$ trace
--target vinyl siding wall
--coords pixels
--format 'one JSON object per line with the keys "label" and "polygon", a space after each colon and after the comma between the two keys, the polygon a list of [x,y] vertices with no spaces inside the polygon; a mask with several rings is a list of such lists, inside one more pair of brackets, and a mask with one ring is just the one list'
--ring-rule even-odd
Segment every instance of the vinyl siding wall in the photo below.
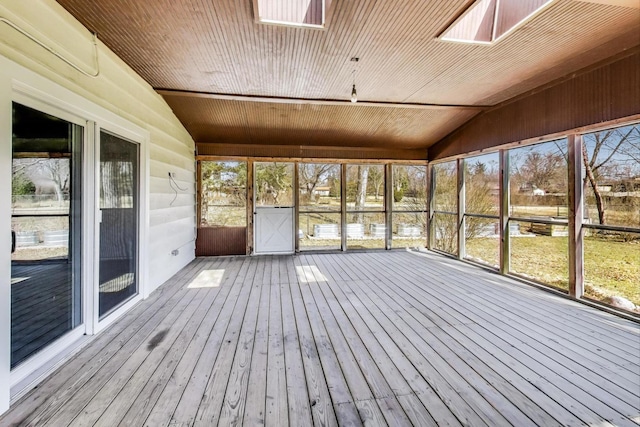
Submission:
{"label": "vinyl siding wall", "polygon": [[[163,99],[140,77],[98,40],[100,75],[96,78],[86,77],[5,23],[0,22],[0,54],[144,129],[149,133],[149,163],[146,171],[148,194],[148,217],[147,292],[152,291],[194,258],[195,222],[194,142]],[[25,1],[9,1],[0,3],[0,17],[8,19],[41,40],[85,70],[95,70],[92,34],[53,0],[29,0]],[[175,173],[175,181],[184,191],[178,191],[177,197],[170,185],[168,172]],[[177,256],[171,254],[176,248],[179,252]]]}

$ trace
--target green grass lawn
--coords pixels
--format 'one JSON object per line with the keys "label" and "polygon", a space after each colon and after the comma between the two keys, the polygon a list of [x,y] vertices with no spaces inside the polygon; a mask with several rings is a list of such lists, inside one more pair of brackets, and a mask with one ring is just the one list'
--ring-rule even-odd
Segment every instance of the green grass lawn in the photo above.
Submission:
{"label": "green grass lawn", "polygon": [[[617,295],[628,299],[636,305],[640,305],[640,240],[625,241],[595,237],[585,237],[584,259],[585,267],[585,290],[588,297],[606,302],[612,296]],[[547,284],[566,289],[568,285],[568,242],[566,237],[534,236],[536,237],[514,237],[511,241],[512,250],[511,263],[511,271]],[[497,238],[476,238],[467,241],[467,254],[480,259],[489,265],[498,265]]]}
{"label": "green grass lawn", "polygon": [[630,299],[635,305],[640,305],[640,240],[638,239],[627,242],[610,240],[594,237],[586,237],[584,250],[585,268],[585,290],[588,296],[600,300],[606,301],[608,297],[618,295]]}

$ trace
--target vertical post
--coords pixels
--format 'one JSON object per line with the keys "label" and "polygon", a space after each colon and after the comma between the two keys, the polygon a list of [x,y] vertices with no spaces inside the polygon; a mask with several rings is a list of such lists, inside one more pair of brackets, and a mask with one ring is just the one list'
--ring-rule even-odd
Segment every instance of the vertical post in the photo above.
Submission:
{"label": "vertical post", "polygon": [[385,214],[385,249],[390,250],[392,247],[392,236],[393,228],[392,217],[393,195],[393,187],[392,164],[388,163],[385,166],[385,197],[384,204]]}
{"label": "vertical post", "polygon": [[201,174],[202,169],[201,160],[196,160],[196,208],[197,212],[196,213],[196,218],[197,222],[196,224],[196,228],[199,229],[202,223],[202,172]]}
{"label": "vertical post", "polygon": [[0,117],[0,235],[0,353],[0,415],[10,408],[10,384],[11,324],[11,276],[11,213],[12,151],[12,106],[11,72],[1,67],[0,72]]}
{"label": "vertical post", "polygon": [[255,210],[254,203],[254,164],[253,160],[249,159],[246,165],[247,170],[246,195],[247,237],[246,255],[250,255],[253,253],[254,229],[254,214]]}
{"label": "vertical post", "polygon": [[500,260],[500,272],[506,275],[510,270],[510,241],[509,218],[509,207],[510,203],[509,194],[509,150],[502,149],[499,153],[500,173]]}
{"label": "vertical post", "polygon": [[427,237],[427,249],[431,250],[433,248],[434,232],[434,226],[433,222],[435,206],[435,188],[436,184],[435,173],[434,169],[431,163],[428,163],[427,168],[427,231],[426,229]]}
{"label": "vertical post", "polygon": [[299,177],[299,165],[296,161],[294,164],[293,188],[293,192],[294,214],[294,249],[297,254],[299,251],[299,229],[300,231],[299,222],[299,187],[298,183]]}
{"label": "vertical post", "polygon": [[[83,150],[83,162],[84,169],[83,185],[86,187],[82,190],[83,204],[82,208],[84,212],[82,235],[83,240],[82,244],[82,278],[83,282],[82,289],[82,297],[84,298],[83,317],[85,325],[85,333],[92,336],[98,332],[97,323],[98,323],[99,303],[97,292],[94,291],[93,285],[99,281],[99,251],[95,250],[99,239],[100,224],[99,197],[95,196],[100,194],[99,183],[99,128],[95,122],[89,121],[86,127],[85,138]],[[145,281],[148,276],[148,268],[140,267],[141,281]],[[148,150],[146,154],[141,155],[141,159],[148,163]],[[148,259],[148,255],[142,249],[139,255]],[[141,250],[146,241],[141,239]],[[141,221],[141,225],[145,223]]]}
{"label": "vertical post", "polygon": [[583,245],[584,239],[583,226],[583,211],[584,203],[582,179],[582,162],[581,160],[583,140],[581,135],[571,134],[568,138],[568,198],[569,208],[568,212],[569,236],[569,291],[570,295],[577,298],[581,298],[584,293],[584,260]]}
{"label": "vertical post", "polygon": [[340,193],[341,191],[341,250],[346,252],[347,248],[347,214],[346,210],[347,204],[347,165],[343,163],[341,166]]}
{"label": "vertical post", "polygon": [[464,159],[457,159],[457,213],[458,235],[458,259],[464,259],[466,255],[465,239],[466,231],[465,204],[465,176]]}

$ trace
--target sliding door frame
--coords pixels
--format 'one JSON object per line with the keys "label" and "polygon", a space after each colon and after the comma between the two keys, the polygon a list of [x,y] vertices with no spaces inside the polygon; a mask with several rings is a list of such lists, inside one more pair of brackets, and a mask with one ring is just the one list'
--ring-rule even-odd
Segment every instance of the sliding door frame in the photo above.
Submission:
{"label": "sliding door frame", "polygon": [[[147,161],[148,155],[143,148],[147,145],[126,129],[105,123],[96,123],[93,135],[95,139],[93,151],[94,155],[93,162],[93,211],[96,217],[93,224],[93,254],[92,261],[93,267],[92,290],[89,294],[93,299],[87,303],[87,319],[91,317],[91,333],[95,334],[107,327],[136,304],[148,296],[147,281],[143,274],[146,274],[147,255],[147,248],[146,241],[148,226],[147,218],[148,194],[145,176],[143,172],[147,170]],[[99,281],[100,249],[100,202],[99,198],[100,190],[100,147],[101,141],[100,136],[102,132],[115,136],[128,142],[137,145],[138,152],[137,189],[137,243],[136,272],[137,294],[120,305],[100,320],[99,314]]]}
{"label": "sliding door frame", "polygon": [[[66,360],[87,341],[84,336],[98,333],[120,317],[135,304],[148,296],[148,267],[149,191],[149,131],[98,104],[99,99],[90,100],[0,55],[0,195],[0,234],[8,236],[11,225],[11,186],[12,138],[12,102],[16,102],[79,125],[83,127],[82,168],[82,217],[81,221],[82,245],[81,253],[82,323],[55,342],[13,369],[10,368],[11,346],[11,286],[0,286],[0,414],[8,409],[11,401],[16,399],[35,385],[57,366]],[[138,269],[138,295],[127,302],[99,322],[96,308],[98,284],[96,280],[97,268],[95,261],[99,241],[97,231],[97,171],[99,167],[96,150],[99,146],[100,129],[139,145]],[[1,238],[0,243],[0,278],[3,283],[9,283],[11,275],[11,238]]]}
{"label": "sliding door frame", "polygon": [[[66,121],[82,128],[81,153],[81,178],[80,189],[81,211],[79,263],[81,272],[80,283],[80,310],[82,317],[79,324],[36,353],[23,361],[11,370],[10,377],[11,386],[15,386],[24,380],[58,354],[78,340],[86,333],[87,319],[84,308],[89,289],[87,285],[91,268],[89,261],[92,257],[87,249],[92,237],[86,233],[92,215],[91,206],[88,199],[91,197],[88,185],[90,177],[87,160],[91,155],[91,148],[88,143],[90,131],[90,125],[88,121],[80,116],[64,109],[54,103],[48,102],[26,91],[18,90],[15,87],[10,101],[10,105],[14,102]],[[70,224],[69,231],[76,228]],[[10,139],[9,144],[12,150],[12,143]]]}

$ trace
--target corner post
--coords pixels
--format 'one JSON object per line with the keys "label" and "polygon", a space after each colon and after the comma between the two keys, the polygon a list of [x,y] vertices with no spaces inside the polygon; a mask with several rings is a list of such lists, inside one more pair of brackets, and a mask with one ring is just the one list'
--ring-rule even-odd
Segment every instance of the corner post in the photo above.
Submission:
{"label": "corner post", "polygon": [[247,238],[246,255],[251,255],[253,252],[254,228],[254,164],[253,160],[249,159],[246,165],[247,171],[246,194],[246,198],[247,202],[246,206],[247,224]]}
{"label": "corner post", "polygon": [[458,259],[463,260],[466,256],[465,238],[466,230],[465,205],[465,176],[464,159],[457,159],[457,217],[458,231],[457,235],[458,239]]}
{"label": "corner post", "polygon": [[385,207],[384,205],[385,213],[385,249],[390,250],[392,247],[392,240],[393,226],[392,217],[393,195],[393,185],[392,164],[388,163],[385,166],[385,201],[384,199]]}
{"label": "corner post", "polygon": [[583,245],[584,241],[583,224],[583,213],[584,201],[582,179],[582,165],[581,158],[583,146],[582,135],[571,134],[568,138],[568,198],[569,208],[568,212],[569,238],[569,294],[576,298],[581,298],[584,294],[584,254]]}
{"label": "corner post", "polygon": [[434,235],[434,223],[435,193],[435,189],[436,181],[432,164],[428,162],[427,167],[427,225],[426,229],[427,245],[427,249],[432,250],[433,246]]}
{"label": "corner post", "polygon": [[346,184],[347,176],[347,166],[344,162],[341,165],[341,177],[340,181],[341,195],[341,250],[346,252],[347,248],[347,182]]}
{"label": "corner post", "polygon": [[299,217],[299,162],[293,162],[294,168],[292,187],[293,186],[292,190],[293,192],[292,196],[294,207],[294,249],[295,253],[300,253],[300,239],[299,232],[300,228]]}
{"label": "corner post", "polygon": [[509,218],[509,207],[510,203],[509,184],[509,150],[502,149],[499,153],[500,171],[500,270],[501,274],[507,274],[510,270],[510,241]]}

